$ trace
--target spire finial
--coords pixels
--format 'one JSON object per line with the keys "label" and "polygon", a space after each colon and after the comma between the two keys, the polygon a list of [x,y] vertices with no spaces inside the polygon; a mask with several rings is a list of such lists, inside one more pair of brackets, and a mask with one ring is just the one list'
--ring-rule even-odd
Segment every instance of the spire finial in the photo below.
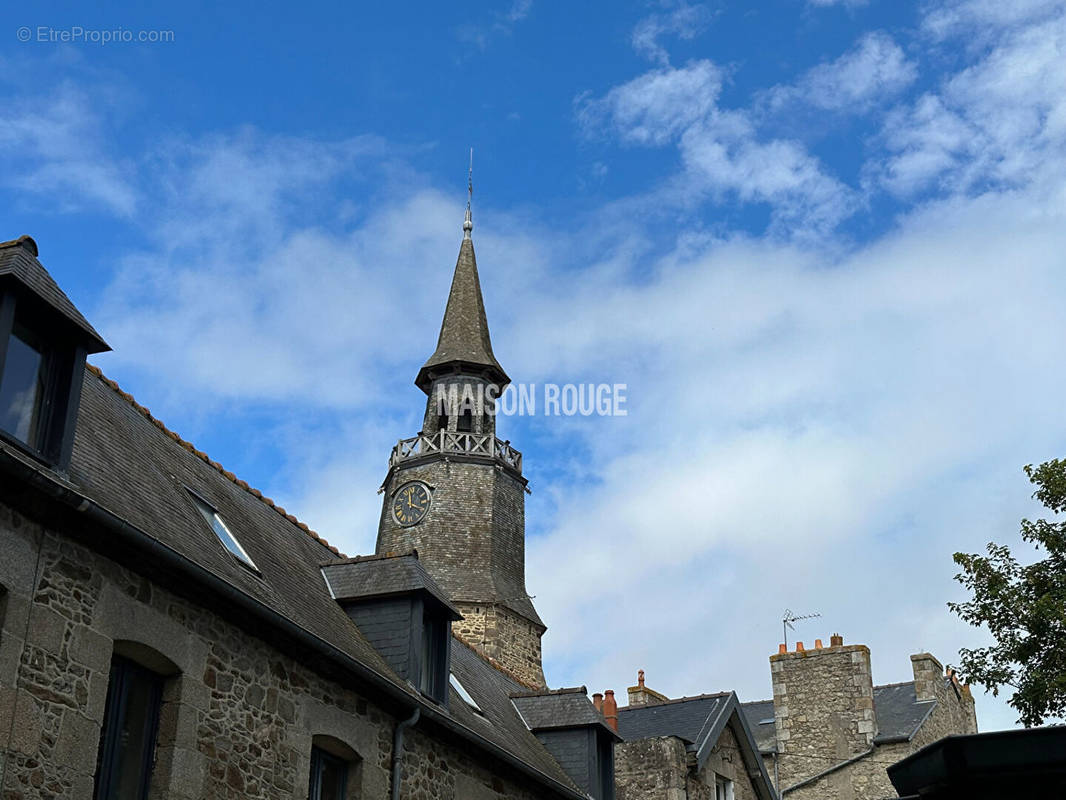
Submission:
{"label": "spire finial", "polygon": [[470,150],[470,161],[468,175],[468,201],[466,211],[465,220],[463,225],[464,235],[464,239],[470,239],[473,226],[472,221],[471,207],[472,197],[472,180],[473,158],[473,147]]}

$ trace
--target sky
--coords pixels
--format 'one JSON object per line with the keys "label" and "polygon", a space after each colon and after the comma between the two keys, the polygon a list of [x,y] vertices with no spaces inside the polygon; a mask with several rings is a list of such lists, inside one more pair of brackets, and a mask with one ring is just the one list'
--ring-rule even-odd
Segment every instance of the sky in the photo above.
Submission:
{"label": "sky", "polygon": [[[469,148],[474,147],[474,239],[495,352],[513,380],[527,384],[625,384],[626,416],[510,416],[498,428],[525,455],[528,589],[548,627],[543,646],[549,684],[624,691],[644,668],[649,686],[673,697],[733,689],[746,701],[771,697],[768,656],[777,652],[785,609],[821,617],[797,623],[789,642],[841,635],[871,648],[875,683],[910,680],[910,654],[925,651],[957,664],[959,648],[986,644],[985,634],[958,621],[945,604],[965,598],[951,556],[995,540],[1019,547],[1019,519],[1042,514],[1021,467],[1066,455],[1066,321],[1066,3],[1046,0],[817,0],[570,3],[519,0],[456,4],[113,4],[109,10],[46,2],[4,11],[0,53],[0,238],[36,237],[44,264],[114,349],[91,360],[182,436],[276,500],[349,555],[373,553],[388,453],[396,440],[418,432],[425,399],[412,380],[433,349],[462,232]],[[975,689],[980,727],[1013,727],[1017,713]]]}

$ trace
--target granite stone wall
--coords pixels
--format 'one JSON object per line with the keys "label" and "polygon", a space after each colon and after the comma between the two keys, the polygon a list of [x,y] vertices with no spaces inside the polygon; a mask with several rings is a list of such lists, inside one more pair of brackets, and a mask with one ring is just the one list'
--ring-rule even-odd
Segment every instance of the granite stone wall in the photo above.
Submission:
{"label": "granite stone wall", "polygon": [[453,631],[460,637],[500,663],[503,667],[528,684],[540,688],[546,687],[542,666],[541,636],[544,630],[504,606],[496,604],[456,603],[457,607],[463,616],[462,620],[453,623]]}
{"label": "granite stone wall", "polygon": [[[0,792],[2,799],[91,798],[112,654],[117,653],[137,661],[166,678],[150,797],[154,800],[265,798],[269,800],[306,796],[312,743],[334,743],[334,750],[351,754],[349,798],[382,798],[388,795],[392,736],[397,721],[368,698],[328,680],[207,609],[174,594],[55,531],[43,528],[0,504],[0,581],[7,602],[0,637]],[[417,726],[408,734],[403,795],[404,800],[533,798],[538,790],[509,770],[452,743],[433,738]]]}

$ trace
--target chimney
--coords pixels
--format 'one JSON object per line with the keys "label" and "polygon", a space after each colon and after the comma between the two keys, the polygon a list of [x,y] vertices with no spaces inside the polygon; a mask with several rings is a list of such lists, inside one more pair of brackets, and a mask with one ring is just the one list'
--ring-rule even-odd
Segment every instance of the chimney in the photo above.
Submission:
{"label": "chimney", "polygon": [[606,690],[603,702],[603,712],[607,723],[616,733],[618,730],[618,707],[614,697],[614,690]]}
{"label": "chimney", "polygon": [[843,638],[839,633],[834,633],[830,638],[830,646],[833,647],[844,646]]}
{"label": "chimney", "polygon": [[911,656],[912,667],[916,698],[919,701],[937,700],[937,688],[944,683],[944,668],[936,658],[928,653],[919,653]]}
{"label": "chimney", "polygon": [[637,685],[628,687],[628,700],[629,706],[636,706],[653,705],[661,703],[669,699],[664,695],[646,687],[645,682],[645,673],[642,668],[638,673]]}
{"label": "chimney", "polygon": [[873,688],[869,649],[863,645],[843,645],[842,637],[834,633],[829,648],[806,649],[797,641],[796,650],[770,656],[776,733],[780,754],[779,785],[787,786],[825,769],[827,760],[843,761],[868,750],[878,732],[873,702]]}
{"label": "chimney", "polygon": [[603,713],[603,693],[593,693],[593,704],[596,710]]}

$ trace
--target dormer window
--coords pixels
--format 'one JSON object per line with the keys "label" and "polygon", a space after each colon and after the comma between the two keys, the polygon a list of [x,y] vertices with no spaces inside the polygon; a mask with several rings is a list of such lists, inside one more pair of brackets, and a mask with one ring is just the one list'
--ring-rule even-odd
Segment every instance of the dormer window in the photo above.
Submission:
{"label": "dormer window", "polygon": [[8,340],[0,384],[0,428],[34,450],[39,450],[41,444],[48,372],[47,349],[37,336],[16,322]]}
{"label": "dormer window", "polygon": [[448,648],[450,637],[450,620],[434,613],[423,603],[422,614],[422,631],[420,661],[420,676],[418,688],[421,692],[438,703],[446,704],[449,670]]}
{"label": "dormer window", "polygon": [[218,511],[200,496],[190,491],[189,494],[197,508],[224,547],[245,566],[258,573],[258,569],[243,547],[225,523]]}
{"label": "dormer window", "polygon": [[38,260],[36,243],[25,235],[16,241],[0,242],[0,437],[53,468],[67,469],[73,448],[74,432],[87,354],[110,349],[59,288]]}

